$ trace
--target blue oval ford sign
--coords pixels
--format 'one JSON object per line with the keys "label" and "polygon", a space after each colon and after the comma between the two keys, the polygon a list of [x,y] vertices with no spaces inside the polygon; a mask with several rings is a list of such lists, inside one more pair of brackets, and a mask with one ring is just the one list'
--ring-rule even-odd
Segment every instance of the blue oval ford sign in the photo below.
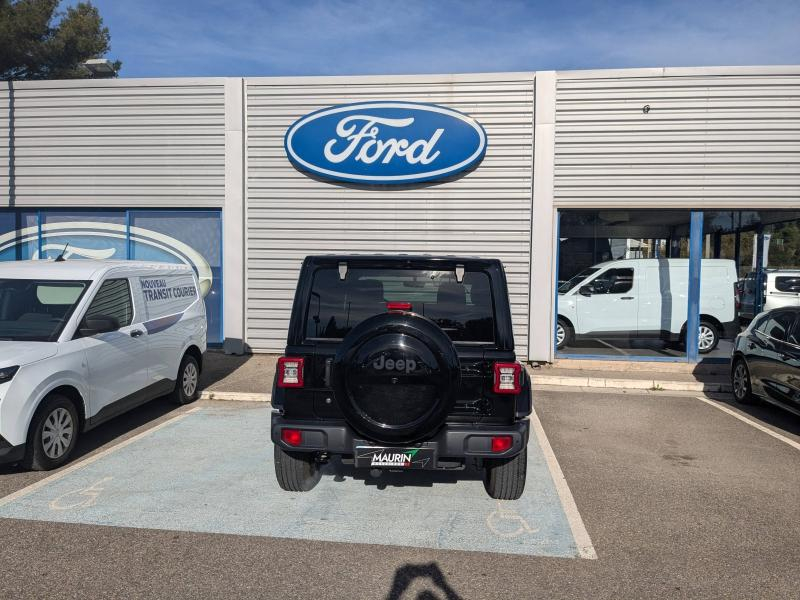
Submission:
{"label": "blue oval ford sign", "polygon": [[284,139],[287,156],[299,168],[326,179],[367,184],[406,184],[443,179],[471,168],[484,157],[487,141],[485,132],[478,122],[463,113],[436,105],[406,102],[368,102],[330,107],[302,117],[289,128]]}

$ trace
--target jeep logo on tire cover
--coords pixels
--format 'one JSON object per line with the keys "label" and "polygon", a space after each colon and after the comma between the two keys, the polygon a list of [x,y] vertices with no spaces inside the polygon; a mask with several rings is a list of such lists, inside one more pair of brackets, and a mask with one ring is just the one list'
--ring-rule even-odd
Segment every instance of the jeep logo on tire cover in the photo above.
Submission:
{"label": "jeep logo on tire cover", "polygon": [[415,360],[411,359],[386,359],[382,353],[379,358],[374,361],[372,365],[375,370],[380,370],[404,372],[408,374],[416,370],[417,364]]}

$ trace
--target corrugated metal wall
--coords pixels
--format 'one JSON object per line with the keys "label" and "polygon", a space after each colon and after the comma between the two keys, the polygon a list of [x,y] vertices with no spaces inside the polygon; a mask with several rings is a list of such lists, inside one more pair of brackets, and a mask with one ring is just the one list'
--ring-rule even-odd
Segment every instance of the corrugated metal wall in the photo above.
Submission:
{"label": "corrugated metal wall", "polygon": [[10,198],[10,183],[11,175],[10,162],[13,151],[13,142],[10,133],[11,122],[10,117],[11,113],[10,98],[10,94],[11,84],[3,81],[0,85],[0,206],[7,206]]}
{"label": "corrugated metal wall", "polygon": [[[9,166],[3,165],[0,192],[3,205],[65,207],[87,206],[108,207],[221,207],[224,199],[225,138],[224,133],[224,79],[141,79],[15,82],[12,88],[4,86],[0,92],[0,135],[4,136],[0,157]],[[13,166],[9,158],[7,119],[14,111]],[[8,189],[8,169],[13,168],[14,186]]]}
{"label": "corrugated metal wall", "polygon": [[[246,79],[246,137],[247,181],[246,235],[246,342],[256,351],[283,351],[299,265],[305,255],[319,253],[413,253],[479,255],[502,258],[508,272],[517,347],[521,357],[526,354],[527,338],[533,119],[533,73],[497,75]],[[477,169],[452,182],[409,189],[381,190],[338,185],[318,181],[296,171],[285,156],[282,139],[286,130],[298,117],[323,107],[369,100],[399,100],[435,103],[456,109],[476,118],[487,130],[488,147],[485,159]]]}
{"label": "corrugated metal wall", "polygon": [[561,207],[749,207],[796,208],[800,203],[800,67],[761,67],[753,68],[627,70],[612,72],[558,72],[556,98],[555,179],[555,204]]}

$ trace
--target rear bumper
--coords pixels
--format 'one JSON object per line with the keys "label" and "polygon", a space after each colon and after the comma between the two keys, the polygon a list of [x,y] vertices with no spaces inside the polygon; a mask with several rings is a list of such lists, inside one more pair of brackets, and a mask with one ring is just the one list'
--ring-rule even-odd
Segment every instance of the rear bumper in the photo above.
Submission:
{"label": "rear bumper", "polygon": [[[429,447],[433,448],[438,459],[462,459],[470,457],[483,458],[503,458],[517,455],[526,447],[529,436],[529,421],[524,419],[509,425],[446,424],[432,437],[414,444],[414,446]],[[319,421],[287,419],[277,413],[272,414],[271,436],[273,443],[288,451],[313,452],[326,452],[333,455],[352,456],[356,446],[377,446],[384,447],[389,445],[366,439],[354,431],[344,421]],[[301,446],[290,446],[281,439],[281,432],[283,428],[300,429],[303,433]],[[510,435],[512,439],[512,446],[502,453],[491,453],[491,436]]]}

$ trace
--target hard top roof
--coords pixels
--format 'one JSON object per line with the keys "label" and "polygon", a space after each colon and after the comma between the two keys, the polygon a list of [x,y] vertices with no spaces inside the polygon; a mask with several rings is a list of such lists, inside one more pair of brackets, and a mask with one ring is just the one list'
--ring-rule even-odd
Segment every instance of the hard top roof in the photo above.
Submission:
{"label": "hard top roof", "polygon": [[0,263],[0,278],[12,278],[82,280],[94,279],[117,267],[123,267],[125,271],[133,273],[142,272],[172,270],[180,272],[191,271],[189,266],[181,264],[136,261],[116,260],[75,259],[58,262],[54,260],[40,260],[6,261]]}
{"label": "hard top roof", "polygon": [[306,257],[306,261],[314,264],[340,262],[369,262],[380,263],[395,266],[411,263],[453,265],[457,264],[488,265],[498,265],[502,262],[498,259],[473,256],[437,255],[401,254],[368,254],[364,255],[354,254],[345,255],[331,254],[329,255],[311,255]]}

